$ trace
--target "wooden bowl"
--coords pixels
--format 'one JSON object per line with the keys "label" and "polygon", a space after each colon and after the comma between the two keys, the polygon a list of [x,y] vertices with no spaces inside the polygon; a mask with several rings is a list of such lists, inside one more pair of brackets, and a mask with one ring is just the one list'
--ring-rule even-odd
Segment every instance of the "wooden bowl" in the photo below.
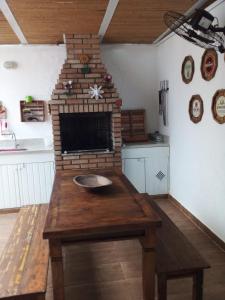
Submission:
{"label": "wooden bowl", "polygon": [[88,175],[79,175],[74,177],[73,179],[74,183],[80,186],[85,188],[92,189],[104,187],[108,186],[112,184],[112,181],[105,177],[100,175],[90,174],[86,174]]}

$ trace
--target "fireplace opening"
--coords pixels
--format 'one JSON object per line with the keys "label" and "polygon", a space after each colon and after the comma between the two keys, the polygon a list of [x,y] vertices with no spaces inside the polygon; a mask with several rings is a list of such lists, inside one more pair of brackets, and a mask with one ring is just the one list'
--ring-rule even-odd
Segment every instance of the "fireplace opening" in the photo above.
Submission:
{"label": "fireplace opening", "polygon": [[112,151],[112,132],[111,128],[112,118],[110,112],[95,112],[90,113],[63,113],[59,114],[60,120],[60,131],[62,147],[62,153],[66,153],[98,151],[99,152],[108,151]]}

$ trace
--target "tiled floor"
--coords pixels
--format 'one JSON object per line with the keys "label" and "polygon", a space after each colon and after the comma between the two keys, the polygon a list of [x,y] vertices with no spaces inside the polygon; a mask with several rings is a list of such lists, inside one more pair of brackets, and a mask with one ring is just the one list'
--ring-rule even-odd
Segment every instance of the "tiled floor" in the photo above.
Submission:
{"label": "tiled floor", "polygon": [[[142,300],[142,296],[141,291],[142,287],[141,278],[141,248],[137,240],[130,241],[112,242],[81,245],[71,245],[64,248],[65,275],[66,295],[66,300]],[[180,229],[210,263],[211,269],[205,271],[204,292],[204,300],[225,300],[225,253],[218,247],[203,233],[181,212],[168,200],[159,199],[158,202]],[[191,279],[182,279],[170,281],[168,285],[168,300],[192,300],[191,294],[192,284]],[[17,214],[11,214],[9,215],[0,215],[0,233],[1,251],[9,235]],[[45,300],[52,300],[51,269],[49,275],[47,296]]]}

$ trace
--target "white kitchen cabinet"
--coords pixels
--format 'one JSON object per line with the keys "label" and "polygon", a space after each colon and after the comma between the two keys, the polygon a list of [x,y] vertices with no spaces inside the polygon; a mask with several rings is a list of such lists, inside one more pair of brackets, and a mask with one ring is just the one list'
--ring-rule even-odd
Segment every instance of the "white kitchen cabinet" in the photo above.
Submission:
{"label": "white kitchen cabinet", "polygon": [[167,194],[169,190],[169,149],[168,145],[146,144],[141,144],[139,145],[131,145],[123,147],[122,150],[123,172],[129,180],[135,187],[139,192],[145,192],[151,195]]}
{"label": "white kitchen cabinet", "polygon": [[169,154],[168,148],[164,147],[158,148],[154,147],[151,151],[150,156],[145,159],[146,181],[146,193],[151,194],[149,195],[166,194],[168,193],[168,187],[169,183],[168,176]]}
{"label": "white kitchen cabinet", "polygon": [[20,207],[21,198],[20,195],[18,175],[17,170],[18,166],[16,165],[0,165],[0,208],[5,208]]}
{"label": "white kitchen cabinet", "polygon": [[145,186],[145,159],[143,158],[129,158],[124,160],[123,164],[124,172],[131,183],[135,186],[137,190],[141,193],[145,192],[146,187]]}
{"label": "white kitchen cabinet", "polygon": [[23,139],[17,140],[19,147],[15,150],[8,151],[12,148],[11,140],[1,140],[0,143],[0,209],[20,207],[24,205],[44,203],[49,203],[55,173],[54,152],[50,146],[46,146],[43,139],[37,138],[32,139]]}
{"label": "white kitchen cabinet", "polygon": [[19,179],[19,183],[21,198],[21,205],[47,203],[49,202],[51,192],[54,176],[54,162],[37,162],[35,163],[25,163],[20,166],[18,173],[20,174]]}
{"label": "white kitchen cabinet", "polygon": [[16,164],[0,165],[0,185],[1,189],[0,196],[0,209],[7,208],[20,207],[24,205],[44,203],[49,203],[51,193],[54,176],[54,169],[55,169],[53,160],[52,161],[44,162],[22,163]]}

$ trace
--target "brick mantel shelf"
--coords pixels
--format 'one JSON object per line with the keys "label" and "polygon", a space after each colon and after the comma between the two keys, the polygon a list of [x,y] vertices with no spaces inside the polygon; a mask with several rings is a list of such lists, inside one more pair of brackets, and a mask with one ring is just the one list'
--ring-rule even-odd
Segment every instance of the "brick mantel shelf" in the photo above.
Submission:
{"label": "brick mantel shelf", "polygon": [[[119,97],[113,84],[108,87],[105,85],[104,76],[107,72],[103,63],[102,65],[100,54],[100,45],[98,35],[89,34],[87,35],[67,34],[66,38],[67,58],[63,66],[51,98],[50,104],[52,119],[54,142],[54,146],[56,165],[56,169],[60,170],[65,169],[88,169],[121,167],[121,113],[120,108],[115,104]],[[113,151],[109,153],[98,152],[92,153],[86,153],[62,154],[60,131],[60,126],[59,113],[83,113],[86,112],[112,112],[112,131]],[[89,92],[89,88],[95,84],[101,85],[104,91],[103,98],[98,100],[91,99]],[[81,73],[84,65],[80,63],[79,54],[87,54],[90,58],[89,65],[90,69],[90,73],[86,74]],[[73,88],[70,92],[70,95],[66,95],[63,83],[73,79]]]}

